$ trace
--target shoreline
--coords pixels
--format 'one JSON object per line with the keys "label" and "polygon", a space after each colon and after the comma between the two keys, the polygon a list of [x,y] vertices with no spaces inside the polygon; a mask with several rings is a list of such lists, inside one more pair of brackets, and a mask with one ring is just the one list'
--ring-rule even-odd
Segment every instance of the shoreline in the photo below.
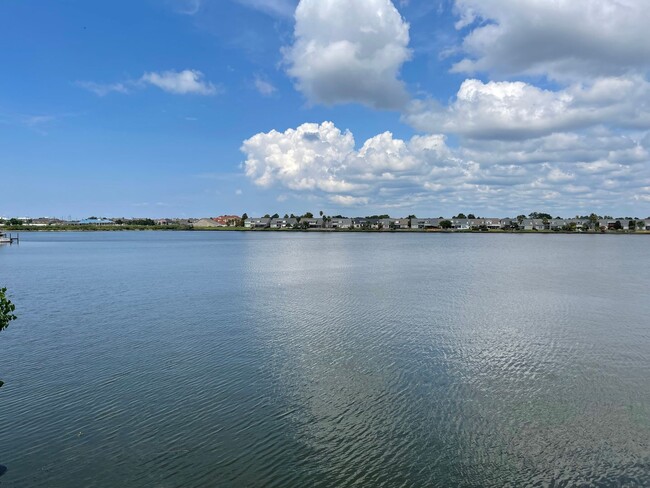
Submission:
{"label": "shoreline", "polygon": [[362,233],[385,234],[477,234],[485,235],[508,234],[528,234],[553,235],[557,234],[572,235],[650,235],[650,231],[584,231],[540,230],[446,230],[437,229],[433,230],[409,229],[390,230],[376,229],[327,229],[323,228],[311,229],[252,229],[240,227],[206,228],[172,228],[160,226],[147,226],[101,227],[72,228],[68,227],[27,227],[12,227],[6,228],[0,227],[0,231],[15,233],[64,232],[77,232],[81,233],[90,232],[178,232],[243,232],[266,233],[270,232],[299,233]]}

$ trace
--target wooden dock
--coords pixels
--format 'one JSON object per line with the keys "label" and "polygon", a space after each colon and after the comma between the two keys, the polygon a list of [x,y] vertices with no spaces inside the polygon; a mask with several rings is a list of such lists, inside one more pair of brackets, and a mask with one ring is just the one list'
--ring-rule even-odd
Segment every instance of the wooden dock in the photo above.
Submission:
{"label": "wooden dock", "polygon": [[6,234],[0,233],[0,244],[19,244],[20,239],[18,234],[17,233],[14,237],[12,234]]}

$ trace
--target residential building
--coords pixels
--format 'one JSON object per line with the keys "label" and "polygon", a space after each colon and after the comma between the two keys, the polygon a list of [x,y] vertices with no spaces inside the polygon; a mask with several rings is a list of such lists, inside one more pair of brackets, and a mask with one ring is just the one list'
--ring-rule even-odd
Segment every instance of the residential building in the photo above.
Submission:
{"label": "residential building", "polygon": [[271,228],[280,229],[292,228],[298,225],[297,219],[291,217],[289,218],[275,218],[271,220],[270,225]]}
{"label": "residential building", "polygon": [[411,229],[423,230],[434,229],[439,228],[440,221],[445,219],[433,218],[423,218],[419,219],[415,218],[410,220],[410,225]]}
{"label": "residential building", "polygon": [[324,223],[322,218],[306,218],[304,217],[300,219],[299,225],[306,228],[313,229],[319,228],[323,228],[323,223]]}
{"label": "residential building", "polygon": [[385,219],[380,219],[379,224],[380,222],[382,230],[391,230],[410,229],[410,220],[407,218],[396,218],[398,219],[390,218]]}
{"label": "residential building", "polygon": [[245,228],[254,229],[261,229],[270,227],[271,218],[249,218],[245,220],[244,225]]}
{"label": "residential building", "polygon": [[545,230],[545,225],[543,219],[524,219],[521,226],[525,230],[531,231],[534,230]]}
{"label": "residential building", "polygon": [[214,221],[223,226],[234,227],[238,226],[241,219],[239,216],[233,215],[224,215],[217,217],[213,218]]}
{"label": "residential building", "polygon": [[330,228],[337,229],[348,229],[352,228],[353,222],[352,224],[352,219],[348,218],[333,218],[331,219],[330,219],[327,226]]}

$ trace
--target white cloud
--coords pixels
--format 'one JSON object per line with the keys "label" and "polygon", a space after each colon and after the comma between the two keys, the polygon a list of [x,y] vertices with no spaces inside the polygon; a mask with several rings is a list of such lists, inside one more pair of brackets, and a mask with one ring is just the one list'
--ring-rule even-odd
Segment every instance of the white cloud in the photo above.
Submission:
{"label": "white cloud", "polygon": [[510,139],[537,137],[551,133],[582,129],[596,125],[644,129],[650,127],[650,83],[640,76],[600,78],[588,85],[575,84],[558,91],[544,90],[523,82],[484,82],[473,79],[463,81],[455,99],[447,108],[434,101],[413,101],[403,119],[417,129],[434,133],[438,132],[459,134],[469,138]]}
{"label": "white cloud", "polygon": [[461,29],[470,26],[461,46],[467,56],[454,67],[455,71],[472,73],[477,71],[503,75],[531,74],[546,75],[556,79],[581,78],[585,76],[617,76],[633,71],[644,72],[650,67],[650,11],[646,0],[499,0],[456,0],[455,8],[459,18],[457,28]]}
{"label": "white cloud", "polygon": [[347,207],[353,207],[364,206],[368,204],[369,199],[366,197],[357,197],[346,195],[334,195],[328,197],[329,201],[337,205]]}
{"label": "white cloud", "polygon": [[283,51],[288,74],[296,80],[296,87],[313,103],[334,104],[356,102],[377,108],[394,109],[402,107],[409,98],[399,75],[402,64],[412,56],[409,47],[409,27],[390,0],[302,0],[295,11],[295,43]]}
{"label": "white cloud", "polygon": [[168,1],[175,12],[180,14],[187,15],[194,15],[198,13],[202,6],[203,2],[202,0],[168,0]]}
{"label": "white cloud", "polygon": [[107,95],[112,92],[125,94],[129,92],[128,86],[124,83],[103,84],[86,81],[77,81],[76,85],[89,91],[93,93],[98,96],[102,97]]}
{"label": "white cloud", "polygon": [[259,76],[256,76],[254,82],[255,88],[261,95],[265,96],[269,96],[275,93],[277,89],[274,85],[265,79]]}
{"label": "white cloud", "polygon": [[236,0],[240,3],[251,8],[279,17],[291,17],[295,10],[295,2],[291,0]]}
{"label": "white cloud", "polygon": [[436,215],[467,209],[498,214],[546,209],[555,213],[571,215],[580,209],[593,209],[611,212],[613,207],[628,205],[633,208],[643,201],[644,187],[650,186],[650,156],[641,141],[648,135],[640,133],[637,139],[606,131],[578,134],[552,134],[541,138],[509,141],[468,139],[458,148],[450,148],[442,135],[416,136],[407,141],[394,138],[389,132],[367,139],[357,150],[353,135],[348,131],[342,131],[329,121],[322,124],[304,124],[296,129],[258,134],[243,142],[242,151],[246,154],[245,175],[258,186],[292,192],[340,207],[367,207],[411,211],[423,208]]}
{"label": "white cloud", "polygon": [[203,80],[203,73],[196,70],[184,70],[179,72],[175,71],[154,72],[146,73],[141,77],[140,82],[155,86],[167,92],[175,94],[186,94],[213,95],[217,93],[217,87],[211,83]]}
{"label": "white cloud", "polygon": [[175,71],[171,70],[160,72],[151,72],[145,73],[140,79],[106,84],[87,81],[76,81],[76,85],[102,97],[112,93],[128,94],[137,89],[142,88],[148,85],[155,86],[169,93],[185,95],[183,94],[214,95],[220,91],[220,88],[212,83],[204,80],[204,74],[197,70],[191,70]]}

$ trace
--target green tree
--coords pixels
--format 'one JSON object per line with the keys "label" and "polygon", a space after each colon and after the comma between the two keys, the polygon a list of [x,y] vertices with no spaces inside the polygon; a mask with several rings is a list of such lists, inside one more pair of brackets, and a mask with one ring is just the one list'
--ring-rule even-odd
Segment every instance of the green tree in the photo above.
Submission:
{"label": "green tree", "polygon": [[127,222],[132,225],[145,226],[154,226],[156,225],[155,221],[149,218],[144,218],[146,219],[132,219],[131,221]]}
{"label": "green tree", "polygon": [[645,230],[645,221],[641,220],[639,220],[636,225],[639,230]]}
{"label": "green tree", "polygon": [[451,229],[453,224],[452,223],[450,220],[441,220],[439,224],[440,228],[445,229]]}
{"label": "green tree", "polygon": [[248,213],[244,213],[241,218],[239,225],[239,227],[244,227],[245,221],[249,218],[247,214]]}
{"label": "green tree", "polygon": [[271,218],[275,219],[279,218],[279,214],[276,213],[272,215]]}
{"label": "green tree", "polygon": [[[9,325],[9,323],[17,318],[13,312],[15,311],[15,306],[6,296],[7,288],[0,288],[0,331],[6,329]],[[0,379],[0,387],[2,387],[4,383]]]}
{"label": "green tree", "polygon": [[460,213],[455,217],[453,218],[460,219],[467,219],[466,215],[462,213]]}
{"label": "green tree", "polygon": [[22,226],[23,224],[24,223],[20,220],[15,218],[11,218],[8,222],[8,225],[11,226]]}
{"label": "green tree", "polygon": [[304,218],[308,218],[309,219],[313,218],[313,214],[310,212],[306,212],[303,216]]}
{"label": "green tree", "polygon": [[476,219],[475,215],[471,213],[469,214],[468,214],[467,218],[470,219]]}

